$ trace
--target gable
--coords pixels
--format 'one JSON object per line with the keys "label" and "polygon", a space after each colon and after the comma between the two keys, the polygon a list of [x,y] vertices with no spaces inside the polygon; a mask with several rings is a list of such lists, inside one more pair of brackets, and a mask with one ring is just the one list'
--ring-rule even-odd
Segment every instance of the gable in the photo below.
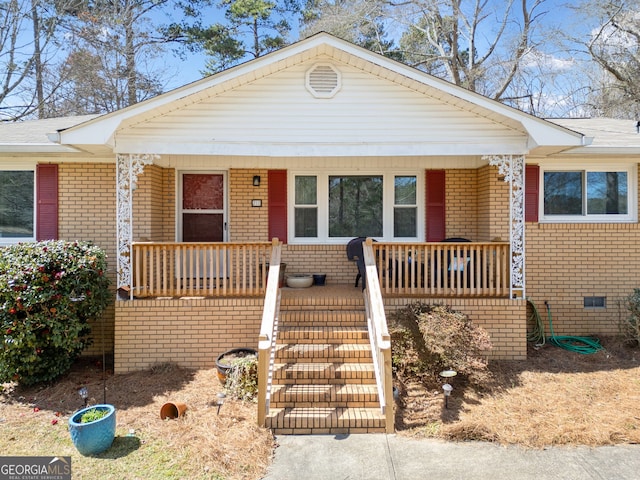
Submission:
{"label": "gable", "polygon": [[[60,143],[89,151],[107,147],[118,153],[136,153],[224,155],[297,156],[465,155],[551,153],[582,145],[582,135],[516,110],[482,96],[326,34],[320,34],[228,70],[77,127],[60,132]],[[319,62],[332,65],[339,71],[341,86],[337,91],[320,98],[311,94],[305,87],[306,72]]]}
{"label": "gable", "polygon": [[[329,58],[316,58],[234,89],[217,94],[159,116],[138,122],[134,119],[118,129],[115,136],[118,150],[131,152],[148,151],[148,145],[153,145],[154,153],[165,154],[190,153],[195,154],[272,155],[291,156],[304,155],[440,155],[510,153],[526,152],[528,136],[520,124],[505,125],[392,81],[343,63],[331,62]],[[305,85],[306,73],[319,63],[331,65],[340,73],[341,86],[332,98],[316,98]]]}

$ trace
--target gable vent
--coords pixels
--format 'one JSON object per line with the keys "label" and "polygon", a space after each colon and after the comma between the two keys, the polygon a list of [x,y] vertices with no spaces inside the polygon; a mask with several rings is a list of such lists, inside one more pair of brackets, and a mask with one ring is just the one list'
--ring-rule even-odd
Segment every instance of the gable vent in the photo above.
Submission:
{"label": "gable vent", "polygon": [[341,86],[341,77],[339,72],[336,68],[329,64],[317,64],[307,71],[306,78],[306,87],[311,94],[318,98],[331,98],[338,92]]}

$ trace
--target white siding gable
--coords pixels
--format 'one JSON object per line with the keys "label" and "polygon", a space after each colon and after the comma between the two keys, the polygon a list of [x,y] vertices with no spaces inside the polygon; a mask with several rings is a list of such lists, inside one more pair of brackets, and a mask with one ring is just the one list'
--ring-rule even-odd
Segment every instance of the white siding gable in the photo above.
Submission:
{"label": "white siding gable", "polygon": [[[175,154],[290,156],[469,155],[512,153],[527,153],[528,136],[521,125],[512,121],[501,123],[481,115],[481,110],[466,102],[466,110],[459,107],[461,99],[440,94],[439,99],[411,88],[412,83],[399,75],[394,78],[384,78],[377,73],[389,71],[363,62],[369,71],[326,57],[315,57],[224,91],[211,89],[211,96],[201,95],[200,100],[192,104],[176,104],[154,117],[134,117],[122,123],[115,133],[115,147],[118,152]],[[341,88],[332,98],[315,98],[305,86],[305,73],[319,62],[331,63],[341,74]]]}

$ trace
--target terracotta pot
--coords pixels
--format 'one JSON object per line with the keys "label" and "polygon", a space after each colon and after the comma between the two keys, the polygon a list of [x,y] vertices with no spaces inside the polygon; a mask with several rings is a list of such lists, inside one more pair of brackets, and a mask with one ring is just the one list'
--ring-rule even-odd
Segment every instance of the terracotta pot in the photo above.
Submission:
{"label": "terracotta pot", "polygon": [[177,402],[169,402],[164,404],[161,408],[160,412],[160,416],[162,420],[169,419],[174,419],[183,416],[187,409],[187,405],[183,403]]}

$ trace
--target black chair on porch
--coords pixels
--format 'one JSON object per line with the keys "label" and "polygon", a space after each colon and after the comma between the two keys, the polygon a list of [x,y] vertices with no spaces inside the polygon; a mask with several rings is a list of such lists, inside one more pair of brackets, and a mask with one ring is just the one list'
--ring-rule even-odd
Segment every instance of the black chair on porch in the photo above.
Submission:
{"label": "black chair on porch", "polygon": [[[453,252],[453,254],[449,253],[447,255],[446,269],[443,273],[443,280],[445,275],[449,275],[451,272],[465,272],[467,280],[467,287],[470,287],[471,274],[469,271],[469,266],[471,261],[471,257],[461,258],[457,258],[457,252]],[[471,243],[471,240],[460,237],[452,237],[442,240],[443,243]],[[456,274],[454,273],[454,279]],[[455,286],[454,282],[453,286]]]}
{"label": "black chair on porch", "polygon": [[363,243],[366,241],[367,237],[356,237],[349,241],[346,247],[346,253],[349,261],[355,261],[358,269],[355,281],[355,287],[357,287],[360,280],[362,277],[362,289],[364,290],[366,286],[366,273],[363,250]]}

